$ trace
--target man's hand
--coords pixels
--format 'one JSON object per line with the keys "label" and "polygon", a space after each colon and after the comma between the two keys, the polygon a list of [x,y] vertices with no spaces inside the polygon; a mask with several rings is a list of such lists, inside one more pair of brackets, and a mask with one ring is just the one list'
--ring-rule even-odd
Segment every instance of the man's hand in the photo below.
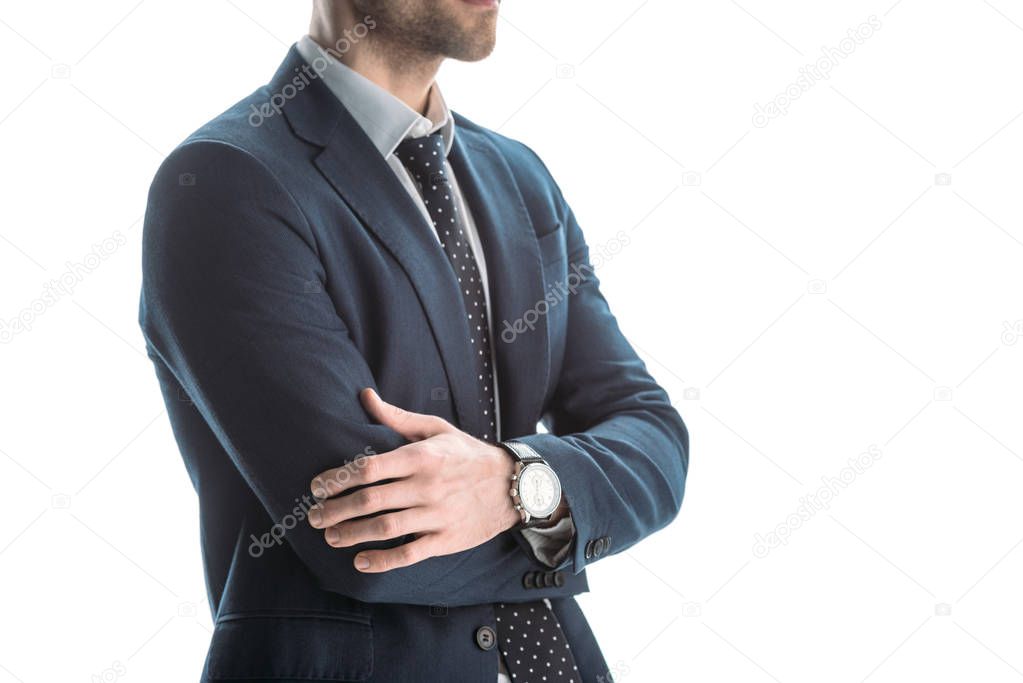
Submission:
{"label": "man's hand", "polygon": [[[363,457],[347,465],[321,473],[311,483],[312,494],[322,502],[311,510],[307,519],[314,528],[325,529],[325,541],[335,548],[415,534],[417,539],[391,549],[358,552],[353,565],[362,572],[382,572],[412,564],[434,556],[450,554],[473,548],[514,526],[520,519],[509,494],[515,461],[504,449],[469,436],[439,417],[408,412],[383,401],[372,389],[364,389],[360,397],[370,416],[413,442],[387,453]],[[339,495],[352,488],[376,483],[348,495]]]}

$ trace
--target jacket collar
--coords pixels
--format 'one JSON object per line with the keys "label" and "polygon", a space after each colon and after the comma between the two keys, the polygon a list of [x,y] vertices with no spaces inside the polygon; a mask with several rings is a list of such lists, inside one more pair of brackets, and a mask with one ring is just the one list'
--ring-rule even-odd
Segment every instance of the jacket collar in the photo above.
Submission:
{"label": "jacket collar", "polygon": [[[341,197],[402,267],[417,292],[442,358],[460,428],[470,433],[482,433],[487,421],[478,409],[479,387],[472,370],[469,328],[456,278],[436,238],[425,227],[420,212],[365,131],[320,78],[313,78],[299,90],[293,80],[307,63],[293,46],[269,85],[271,97],[293,84],[297,92],[281,108],[296,135],[322,148],[314,162]],[[508,341],[502,337],[506,322],[513,325],[544,299],[542,264],[531,220],[508,163],[483,132],[464,122],[448,157],[478,228],[487,264],[494,333],[492,342],[500,391],[503,439],[534,432],[541,410],[550,365],[546,316],[541,316],[535,328]]]}
{"label": "jacket collar", "polygon": [[406,137],[419,137],[439,131],[445,142],[445,152],[450,151],[454,135],[454,122],[438,86],[435,82],[429,91],[426,116],[420,114],[391,93],[336,59],[307,35],[297,42],[295,48],[326,86],[348,111],[371,140],[382,156],[388,157]]}

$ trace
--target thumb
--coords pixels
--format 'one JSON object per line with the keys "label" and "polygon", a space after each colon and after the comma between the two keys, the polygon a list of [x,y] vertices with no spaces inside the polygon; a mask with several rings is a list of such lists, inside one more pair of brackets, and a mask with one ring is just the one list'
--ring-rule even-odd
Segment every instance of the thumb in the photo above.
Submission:
{"label": "thumb", "polygon": [[450,424],[440,417],[411,412],[386,402],[371,388],[366,388],[359,394],[364,407],[373,419],[396,432],[411,441],[419,441],[453,429]]}

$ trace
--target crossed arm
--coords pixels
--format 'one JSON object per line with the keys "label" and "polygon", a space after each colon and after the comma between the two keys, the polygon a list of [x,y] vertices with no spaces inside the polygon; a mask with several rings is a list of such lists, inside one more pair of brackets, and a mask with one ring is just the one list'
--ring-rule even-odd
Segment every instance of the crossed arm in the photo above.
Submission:
{"label": "crossed arm", "polygon": [[[240,149],[210,140],[182,146],[165,162],[151,189],[143,244],[144,278],[140,321],[150,348],[181,384],[273,521],[291,513],[299,496],[322,484],[329,495],[343,490],[326,482],[371,446],[362,477],[393,482],[329,500],[310,522],[325,531],[296,527],[285,538],[324,588],[364,601],[456,605],[522,599],[521,575],[541,567],[505,530],[514,523],[509,497],[496,494],[499,480],[510,476],[510,457],[434,418],[415,415],[403,430],[371,396],[364,408],[358,394],[375,381],[324,290],[309,292],[308,283],[326,279],[311,229],[293,198],[260,162]],[[680,418],[621,334],[593,276],[578,289],[569,305],[568,346],[559,383],[546,419],[552,433],[521,438],[544,456],[560,476],[579,539],[610,535],[616,553],[672,521],[680,506],[688,461],[688,437]],[[586,262],[585,242],[570,211],[563,207],[571,258]],[[536,598],[579,592],[581,583],[570,577],[565,586],[531,593]],[[580,541],[563,565],[577,575],[587,563]],[[444,489],[457,488],[457,495],[439,496],[425,481],[445,471]],[[366,520],[352,522],[352,517],[395,505],[407,507]],[[193,173],[203,181],[190,187],[177,184],[181,173]],[[439,460],[459,467],[434,467]]]}
{"label": "crossed arm", "polygon": [[[376,573],[409,566],[431,557],[447,555],[476,547],[514,526],[521,519],[511,503],[510,488],[514,462],[505,450],[466,434],[439,417],[408,412],[383,401],[372,389],[365,389],[360,396],[369,415],[412,442],[386,454],[365,457],[316,476],[310,486],[313,497],[321,503],[308,514],[310,525],[324,530],[325,542],[336,548],[348,548],[368,542],[414,535],[414,540],[391,549],[357,552],[353,564],[359,571]],[[560,507],[550,523],[555,523],[567,513],[567,504]],[[341,495],[357,487],[366,487],[348,495]]]}

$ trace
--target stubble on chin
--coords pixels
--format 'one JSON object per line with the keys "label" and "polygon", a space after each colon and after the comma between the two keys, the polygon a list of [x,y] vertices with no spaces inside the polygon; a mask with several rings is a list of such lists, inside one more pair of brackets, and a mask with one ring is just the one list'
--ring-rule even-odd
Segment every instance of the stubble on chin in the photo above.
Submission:
{"label": "stubble on chin", "polygon": [[356,2],[357,11],[374,16],[376,27],[370,36],[378,49],[390,53],[394,57],[411,60],[420,59],[448,58],[470,62],[482,60],[491,54],[496,44],[497,11],[477,12],[467,20],[466,14],[441,3],[413,1],[377,0],[362,0]]}

